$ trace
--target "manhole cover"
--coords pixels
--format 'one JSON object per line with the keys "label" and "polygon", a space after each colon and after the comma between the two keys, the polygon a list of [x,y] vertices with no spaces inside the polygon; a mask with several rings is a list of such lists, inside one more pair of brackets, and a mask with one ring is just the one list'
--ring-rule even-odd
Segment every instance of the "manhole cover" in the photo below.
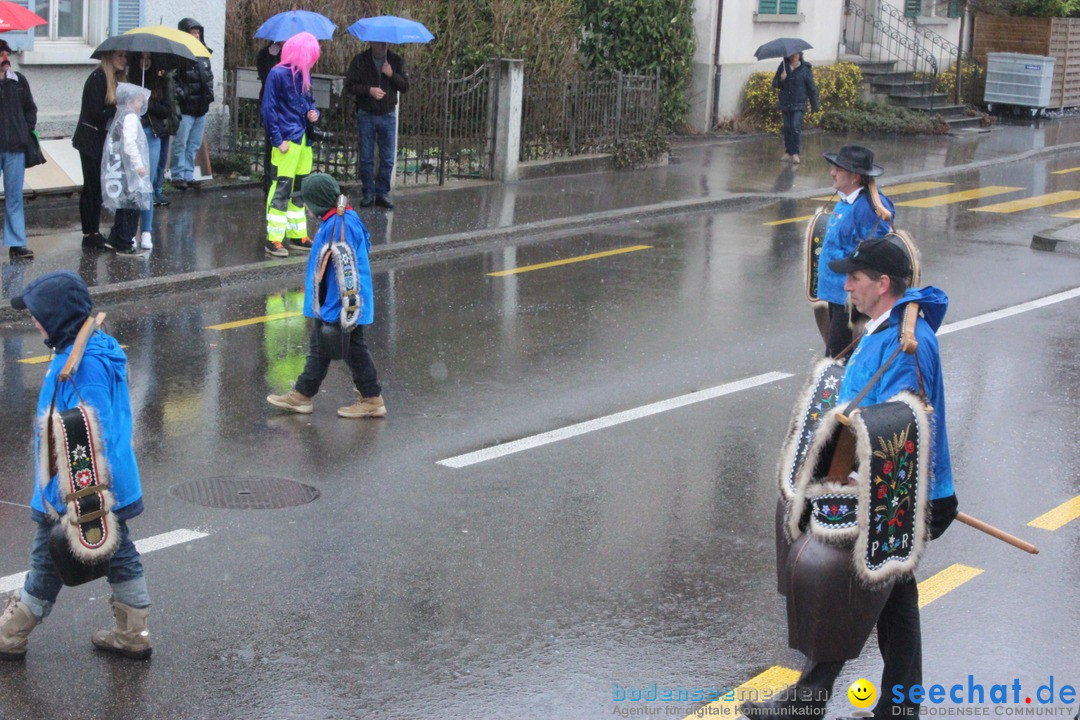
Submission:
{"label": "manhole cover", "polygon": [[317,499],[320,493],[317,488],[292,480],[269,477],[253,477],[238,476],[207,478],[174,485],[168,491],[174,497],[203,506],[230,509],[277,509],[305,504]]}

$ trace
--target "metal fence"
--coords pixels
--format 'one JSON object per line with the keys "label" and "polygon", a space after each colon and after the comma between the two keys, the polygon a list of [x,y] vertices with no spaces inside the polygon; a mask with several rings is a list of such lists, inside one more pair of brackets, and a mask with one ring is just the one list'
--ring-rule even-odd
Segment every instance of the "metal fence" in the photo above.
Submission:
{"label": "metal fence", "polygon": [[645,74],[582,72],[568,80],[550,81],[524,79],[520,161],[526,161],[571,156],[608,150],[624,138],[640,135],[657,127],[659,122],[659,73]]}
{"label": "metal fence", "polygon": [[[443,183],[449,178],[493,179],[499,73],[493,60],[464,78],[451,78],[448,73],[440,75],[411,75],[409,91],[399,96],[396,177],[398,185]],[[524,80],[520,160],[532,160],[604,151],[628,137],[640,135],[657,127],[659,119],[659,74],[606,73],[580,73],[568,81],[548,82]],[[316,98],[322,114],[318,126],[330,136],[313,147],[314,167],[345,181],[358,181],[358,142],[353,98],[342,95],[341,77],[313,76]],[[264,173],[263,160],[264,136],[257,97],[259,84],[252,68],[228,70],[225,90],[230,113],[229,152],[253,173]]]}

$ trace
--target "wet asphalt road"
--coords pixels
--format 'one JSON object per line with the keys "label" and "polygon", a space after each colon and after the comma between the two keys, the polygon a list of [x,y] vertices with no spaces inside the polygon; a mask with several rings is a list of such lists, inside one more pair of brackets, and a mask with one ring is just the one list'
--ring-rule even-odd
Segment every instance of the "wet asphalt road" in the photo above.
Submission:
{"label": "wet asphalt road", "polygon": [[[795,394],[820,344],[800,287],[802,222],[768,227],[769,221],[809,214],[820,201],[779,200],[753,210],[696,214],[426,261],[376,268],[376,323],[368,333],[390,414],[384,421],[340,421],[333,408],[351,401],[347,372],[333,367],[311,417],[282,415],[264,403],[266,393],[284,391],[302,366],[307,333],[301,317],[214,331],[209,325],[300,309],[301,294],[284,283],[109,308],[109,330],[128,348],[136,434],[147,512],[131,524],[136,539],[191,528],[207,536],[145,555],[153,605],[154,659],[143,665],[93,654],[87,636],[108,619],[104,583],[65,589],[53,615],[33,633],[26,663],[0,665],[0,718],[589,718],[613,715],[612,686],[736,687],[774,664],[798,668],[799,656],[787,649],[782,600],[774,591],[773,520],[775,468]],[[962,509],[1041,545],[1033,558],[958,525],[932,546],[919,571],[920,580],[959,562],[984,572],[923,609],[924,677],[931,682],[1022,683],[1033,690],[1051,676],[1080,688],[1080,651],[1076,643],[1080,520],[1046,532],[1025,523],[1080,494],[1075,458],[1080,422],[1080,296],[948,334],[942,337],[953,458]],[[952,323],[1080,287],[1080,256],[1029,251],[1032,232],[1065,223],[1053,214],[1080,208],[1080,201],[1001,215],[970,211],[1010,196],[931,208],[900,208],[900,220],[923,248],[924,282],[947,290]],[[44,366],[17,362],[45,349],[26,324],[2,330],[5,445],[0,451],[0,578],[24,570],[31,528],[26,508],[31,474],[32,408]],[[785,375],[758,386],[461,469],[437,465],[440,460],[767,373]],[[225,476],[284,477],[313,485],[321,495],[314,503],[278,510],[217,510],[179,500],[169,490],[189,480]],[[951,179],[955,186],[897,199],[996,185],[1023,187],[1017,197],[1077,188],[1078,154],[1015,165],[990,165]],[[842,690],[860,675],[876,681],[881,664],[872,642],[841,677],[830,715],[851,712]],[[632,246],[648,249],[504,277],[485,273]],[[826,185],[801,170],[779,192]],[[786,184],[792,173],[777,167],[769,183]]]}

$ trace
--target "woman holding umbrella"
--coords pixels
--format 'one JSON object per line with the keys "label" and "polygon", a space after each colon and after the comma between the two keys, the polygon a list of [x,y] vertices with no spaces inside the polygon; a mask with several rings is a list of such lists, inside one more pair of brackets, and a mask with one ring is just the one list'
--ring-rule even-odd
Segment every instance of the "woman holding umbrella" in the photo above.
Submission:
{"label": "woman holding umbrella", "polygon": [[116,90],[118,83],[125,81],[127,53],[118,51],[103,53],[100,57],[100,65],[90,74],[84,85],[79,120],[71,143],[79,151],[83,178],[83,183],[79,204],[83,237],[81,246],[85,249],[99,250],[105,248],[105,239],[100,232],[100,220],[102,205],[100,170],[104,144],[109,122],[116,113]]}
{"label": "woman holding umbrella", "polygon": [[803,61],[803,52],[799,51],[784,58],[777,70],[773,80],[773,87],[779,90],[779,106],[782,116],[785,153],[781,160],[795,164],[800,164],[800,142],[802,119],[807,110],[808,101],[814,113],[819,110],[818,91],[815,84],[810,63]]}
{"label": "woman holding umbrella", "polygon": [[293,192],[301,189],[302,181],[311,171],[313,161],[309,129],[319,118],[311,89],[310,73],[320,55],[318,40],[309,32],[301,32],[283,43],[280,63],[268,73],[261,108],[261,119],[272,144],[271,163],[272,184],[268,192],[266,205],[267,233],[264,252],[275,257],[287,257],[288,251],[283,244],[286,238],[293,249],[310,252],[312,242],[307,237],[307,223],[304,207],[295,205],[292,198]]}

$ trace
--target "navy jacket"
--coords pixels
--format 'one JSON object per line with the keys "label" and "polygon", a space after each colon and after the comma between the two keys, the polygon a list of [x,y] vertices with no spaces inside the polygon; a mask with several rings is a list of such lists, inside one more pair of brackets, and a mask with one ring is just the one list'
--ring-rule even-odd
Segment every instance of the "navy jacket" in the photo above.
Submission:
{"label": "navy jacket", "polygon": [[782,61],[774,76],[772,87],[779,90],[779,106],[781,110],[806,110],[808,102],[815,113],[819,110],[819,98],[810,63],[803,60],[797,68],[788,71],[786,79],[782,81],[780,77],[785,68],[786,61]]}
{"label": "navy jacket", "polygon": [[37,108],[31,93],[29,83],[21,73],[15,72],[17,80],[0,79],[0,152],[23,152],[29,143],[29,136],[36,126]]}

